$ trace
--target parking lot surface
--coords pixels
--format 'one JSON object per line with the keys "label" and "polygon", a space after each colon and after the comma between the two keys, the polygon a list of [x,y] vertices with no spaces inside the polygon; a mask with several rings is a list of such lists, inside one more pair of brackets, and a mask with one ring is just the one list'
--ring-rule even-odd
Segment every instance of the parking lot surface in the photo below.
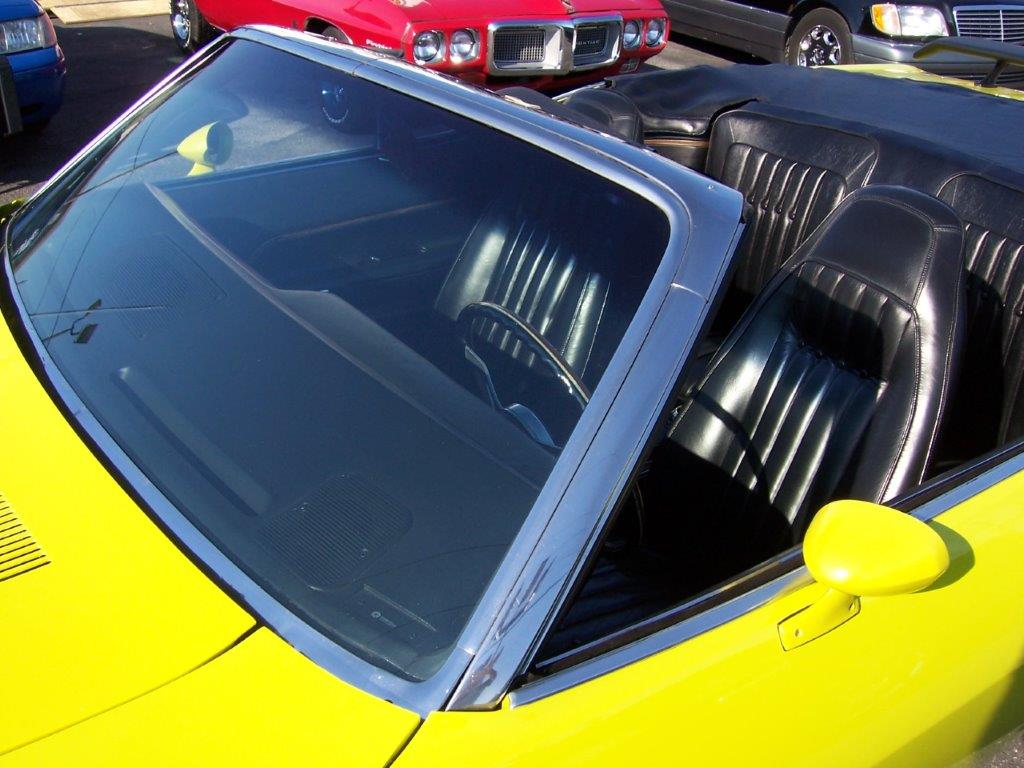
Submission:
{"label": "parking lot surface", "polygon": [[0,140],[0,203],[29,194],[66,162],[86,143],[182,60],[170,35],[167,19],[161,16],[113,22],[67,26],[57,24],[58,38],[68,60],[69,70],[64,104],[48,127],[38,134],[27,133]]}

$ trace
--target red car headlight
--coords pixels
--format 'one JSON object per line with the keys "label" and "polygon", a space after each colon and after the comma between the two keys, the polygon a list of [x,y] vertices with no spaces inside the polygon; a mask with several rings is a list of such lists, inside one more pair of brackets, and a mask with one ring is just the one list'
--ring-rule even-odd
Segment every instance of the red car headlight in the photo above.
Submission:
{"label": "red car headlight", "polygon": [[470,29],[459,29],[452,33],[450,43],[450,52],[452,61],[456,63],[471,61],[477,58],[480,50],[479,37],[475,31]]}
{"label": "red car headlight", "polygon": [[445,39],[443,33],[436,31],[424,31],[415,36],[413,46],[413,53],[416,63],[425,64],[436,62],[443,58],[445,51]]}
{"label": "red car headlight", "polygon": [[623,30],[622,44],[624,49],[629,50],[634,50],[640,46],[643,40],[642,25],[640,21],[635,19],[626,21]]}
{"label": "red car headlight", "polygon": [[645,39],[646,46],[655,47],[660,45],[664,42],[667,28],[667,24],[665,19],[652,19],[647,24]]}

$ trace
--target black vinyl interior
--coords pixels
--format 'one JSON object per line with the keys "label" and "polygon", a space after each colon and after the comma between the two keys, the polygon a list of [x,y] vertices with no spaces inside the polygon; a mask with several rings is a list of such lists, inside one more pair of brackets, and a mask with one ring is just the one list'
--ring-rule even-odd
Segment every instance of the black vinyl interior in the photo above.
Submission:
{"label": "black vinyl interior", "polygon": [[737,264],[732,287],[719,314],[718,328],[728,330],[761,289],[804,241],[850,192],[862,186],[877,160],[878,146],[871,139],[842,131],[774,116],[770,119],[750,110],[738,109],[724,114],[714,123],[705,173],[713,178],[744,193],[746,205],[746,228],[737,253]]}
{"label": "black vinyl interior", "polygon": [[[635,102],[646,137],[707,140],[707,165],[697,169],[744,194],[746,231],[737,249],[735,275],[705,342],[698,371],[685,379],[663,436],[640,471],[641,523],[634,495],[624,497],[616,526],[539,657],[549,659],[673,606],[743,572],[799,541],[813,512],[832,498],[891,499],[933,476],[1024,435],[1024,271],[1024,167],[1011,152],[1003,166],[992,162],[990,143],[938,133],[953,108],[976,107],[984,136],[1009,125],[997,99],[905,82],[881,84],[892,118],[885,119],[876,103],[859,123],[849,101],[832,111],[832,99],[800,96],[806,73],[794,73],[792,82],[773,68],[737,68],[739,75],[699,68],[611,81],[608,89]],[[571,94],[561,106],[571,108],[579,94]]]}
{"label": "black vinyl interior", "polygon": [[[953,466],[1024,434],[1024,351],[1018,330],[1024,311],[1024,276],[1019,268],[1024,246],[1024,158],[1006,142],[1017,131],[1017,112],[999,99],[957,88],[843,73],[797,71],[792,68],[735,66],[723,70],[704,67],[611,80],[608,89],[633,101],[648,136],[706,137],[710,145],[706,167],[697,169],[743,193],[747,203],[745,237],[738,246],[736,275],[713,332],[720,339],[782,264],[840,202],[858,188],[882,184],[909,187],[945,201],[962,221],[965,233],[966,307],[965,375],[956,384],[935,467]],[[950,126],[948,116],[964,110],[977,118]],[[578,95],[573,93],[562,106],[571,108]]]}
{"label": "black vinyl interior", "polygon": [[1024,338],[1021,333],[1021,319],[1024,314],[1024,215],[1024,192],[973,173],[965,173],[949,179],[939,191],[939,197],[955,209],[963,222],[966,240],[965,261],[967,272],[966,312],[967,320],[964,370],[969,373],[961,377],[944,432],[942,454],[949,464],[979,455],[1024,434]]}

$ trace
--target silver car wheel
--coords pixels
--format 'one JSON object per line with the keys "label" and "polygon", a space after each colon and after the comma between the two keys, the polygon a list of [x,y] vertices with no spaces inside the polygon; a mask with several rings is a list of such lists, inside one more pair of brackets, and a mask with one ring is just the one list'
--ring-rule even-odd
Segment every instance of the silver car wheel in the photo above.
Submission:
{"label": "silver car wheel", "polygon": [[842,49],[837,35],[831,28],[819,24],[810,29],[799,42],[797,62],[801,66],[818,66],[839,64],[842,59]]}
{"label": "silver car wheel", "polygon": [[173,8],[171,16],[171,21],[173,30],[176,37],[180,43],[184,44],[188,42],[190,37],[191,31],[190,9],[189,0],[174,0]]}

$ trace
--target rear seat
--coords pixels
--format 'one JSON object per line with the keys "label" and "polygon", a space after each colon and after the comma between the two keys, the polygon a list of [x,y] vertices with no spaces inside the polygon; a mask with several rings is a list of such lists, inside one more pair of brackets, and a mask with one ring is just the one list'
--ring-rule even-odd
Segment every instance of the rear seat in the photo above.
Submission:
{"label": "rear seat", "polygon": [[958,464],[1024,435],[1024,189],[969,170],[982,165],[967,156],[941,151],[864,127],[837,121],[835,126],[821,124],[828,119],[813,115],[801,116],[783,108],[753,105],[722,114],[712,126],[707,174],[743,193],[749,206],[746,234],[739,247],[735,279],[715,330],[726,331],[769,278],[840,201],[859,186],[881,183],[914,187],[946,201],[964,222],[966,237],[967,300],[964,372],[949,408],[934,464],[939,469]]}
{"label": "rear seat", "polygon": [[965,355],[960,387],[951,404],[939,457],[951,466],[1024,435],[1024,334],[1021,327],[1024,314],[1024,191],[973,173],[963,173],[949,178],[938,191],[937,196],[951,206],[965,225],[966,303],[966,334]]}
{"label": "rear seat", "polygon": [[847,195],[864,184],[878,159],[878,146],[873,139],[752,107],[726,112],[713,123],[705,174],[743,193],[747,207],[746,229],[738,251],[733,286],[718,317],[724,330],[731,326],[754,297],[798,247]]}

